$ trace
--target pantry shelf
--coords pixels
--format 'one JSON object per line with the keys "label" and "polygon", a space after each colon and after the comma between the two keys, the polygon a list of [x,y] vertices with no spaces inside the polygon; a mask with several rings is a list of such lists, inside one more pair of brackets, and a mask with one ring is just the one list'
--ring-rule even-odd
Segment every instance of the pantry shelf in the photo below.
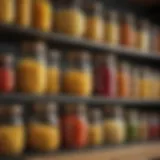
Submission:
{"label": "pantry shelf", "polygon": [[150,63],[156,62],[160,62],[160,55],[159,57],[158,53],[144,53],[139,51],[135,49],[126,48],[118,46],[119,47],[114,47],[106,44],[102,44],[95,42],[83,39],[75,38],[67,36],[57,33],[52,33],[42,32],[38,30],[30,28],[23,28],[16,25],[14,25],[0,24],[0,36],[1,34],[0,40],[4,41],[5,39],[8,43],[8,41],[14,41],[15,43],[15,39],[18,40],[24,40],[28,39],[33,40],[33,39],[44,40],[53,46],[62,48],[82,49],[93,51],[93,53],[96,52],[106,52],[108,51],[112,53],[121,57],[124,57],[129,58],[133,60],[140,61],[146,61],[147,63],[152,62]]}

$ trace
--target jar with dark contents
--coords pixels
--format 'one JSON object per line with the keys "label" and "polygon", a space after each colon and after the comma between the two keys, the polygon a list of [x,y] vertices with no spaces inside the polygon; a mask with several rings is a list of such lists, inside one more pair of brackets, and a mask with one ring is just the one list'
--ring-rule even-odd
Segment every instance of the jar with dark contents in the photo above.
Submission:
{"label": "jar with dark contents", "polygon": [[45,104],[41,103],[41,104],[38,103],[33,106],[33,115],[30,119],[28,126],[28,147],[32,150],[36,151],[40,151],[44,152],[53,151],[58,149],[60,145],[60,130],[59,121],[57,115],[57,107],[56,103],[51,103]]}
{"label": "jar with dark contents", "polygon": [[63,86],[64,92],[65,92],[72,95],[83,96],[90,96],[92,92],[92,71],[90,59],[90,56],[88,52],[74,51],[75,52],[70,52],[66,57],[66,65],[63,76]]}
{"label": "jar with dark contents", "polygon": [[7,155],[12,156],[21,154],[23,152],[25,145],[25,131],[22,116],[23,110],[22,112],[22,107],[19,105],[14,105],[10,106],[2,105],[0,108],[0,155]]}
{"label": "jar with dark contents", "polygon": [[106,143],[117,144],[123,143],[125,140],[125,126],[123,116],[123,111],[121,107],[117,106],[107,107],[108,106],[104,107],[104,135],[105,141]]}
{"label": "jar with dark contents", "polygon": [[138,22],[137,27],[136,42],[136,48],[137,48],[141,51],[147,53],[149,52],[150,48],[150,31],[149,22],[145,20],[141,20],[139,21]]}
{"label": "jar with dark contents", "polygon": [[69,104],[65,106],[64,107],[64,111],[61,118],[61,125],[63,141],[64,147],[69,148],[75,149],[80,148],[85,148],[88,143],[88,122],[86,112],[86,106],[82,104]]}
{"label": "jar with dark contents", "polygon": [[94,146],[101,145],[103,142],[103,127],[102,114],[100,110],[95,108],[93,108],[89,110],[89,130],[88,139],[89,139],[88,141],[89,145]]}
{"label": "jar with dark contents", "polygon": [[109,11],[105,13],[105,20],[104,33],[105,37],[104,40],[107,44],[114,45],[118,45],[119,43],[119,26],[118,13],[114,11]]}
{"label": "jar with dark contents", "polygon": [[133,15],[129,14],[125,14],[125,15],[123,14],[121,18],[120,25],[120,44],[123,46],[129,47],[133,48],[135,45],[135,36],[136,38],[135,29],[135,20]]}
{"label": "jar with dark contents", "polygon": [[95,90],[95,94],[96,94],[109,97],[116,97],[116,92],[117,86],[116,88],[117,83],[116,79],[117,75],[117,71],[116,60],[115,56],[114,56],[110,54],[96,54],[94,62],[95,62],[94,71],[94,76]]}
{"label": "jar with dark contents", "polygon": [[1,78],[0,83],[0,92],[4,93],[8,93],[12,91],[13,91],[13,90],[15,86],[15,76],[14,61],[14,57],[10,54],[0,54],[0,80]]}
{"label": "jar with dark contents", "polygon": [[85,2],[84,6],[85,4],[86,18],[86,29],[84,34],[87,39],[98,41],[102,41],[104,38],[104,20],[102,14],[102,6],[101,2],[100,2],[96,0],[94,0],[87,4]]}

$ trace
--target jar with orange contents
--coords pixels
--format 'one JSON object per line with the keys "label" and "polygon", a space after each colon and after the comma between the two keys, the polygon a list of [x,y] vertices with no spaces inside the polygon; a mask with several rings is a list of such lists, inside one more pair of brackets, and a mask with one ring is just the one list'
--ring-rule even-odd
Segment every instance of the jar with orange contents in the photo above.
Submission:
{"label": "jar with orange contents", "polygon": [[33,112],[33,117],[31,117],[31,120],[28,125],[28,147],[32,150],[44,152],[53,151],[58,149],[60,145],[60,133],[59,122],[57,116],[57,108],[55,103],[49,103],[47,104],[38,104],[34,105]]}
{"label": "jar with orange contents", "polygon": [[117,77],[118,78],[117,81],[118,85],[117,83],[117,88],[118,96],[124,98],[129,98],[131,94],[131,80],[130,67],[128,63],[124,61],[121,61],[118,68],[120,68],[117,70],[119,70],[117,74],[118,74]]}
{"label": "jar with orange contents", "polygon": [[25,145],[25,130],[22,118],[22,107],[18,105],[9,106],[5,106],[5,105],[0,107],[0,155],[4,155],[13,156],[21,154],[23,152]]}
{"label": "jar with orange contents", "polygon": [[102,16],[102,6],[101,2],[96,1],[94,0],[94,1],[87,5],[86,4],[84,5],[88,7],[85,8],[86,12],[86,24],[85,37],[92,40],[101,41],[104,39],[104,20]]}
{"label": "jar with orange contents", "polygon": [[81,53],[75,52],[70,52],[67,57],[66,60],[67,63],[66,68],[63,75],[63,86],[64,92],[74,95],[81,96],[87,96],[91,95],[92,91],[92,73],[90,61],[90,57],[88,53],[86,52],[79,52]]}

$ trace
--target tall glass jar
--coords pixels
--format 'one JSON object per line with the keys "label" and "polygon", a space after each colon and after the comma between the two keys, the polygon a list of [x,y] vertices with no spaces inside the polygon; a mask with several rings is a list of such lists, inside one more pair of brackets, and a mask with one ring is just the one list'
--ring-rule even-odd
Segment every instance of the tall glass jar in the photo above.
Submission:
{"label": "tall glass jar", "polygon": [[137,111],[131,109],[127,111],[126,114],[126,125],[127,139],[129,141],[134,141],[138,140],[138,125],[139,121],[138,120],[138,116]]}
{"label": "tall glass jar", "polygon": [[28,125],[28,144],[29,148],[36,151],[40,151],[44,152],[53,151],[58,149],[60,145],[60,130],[59,121],[57,115],[57,107],[55,103],[50,103],[46,104],[35,104],[33,110],[33,117],[31,117],[31,119]]}
{"label": "tall glass jar", "polygon": [[119,27],[118,16],[116,12],[114,11],[110,11],[106,13],[105,16],[105,30],[104,28],[105,32],[104,34],[105,36],[105,42],[111,45],[118,45],[119,43]]}
{"label": "tall glass jar", "polygon": [[135,43],[135,21],[133,15],[129,14],[125,14],[127,15],[123,15],[121,18],[120,27],[120,44],[127,47],[134,47]]}
{"label": "tall glass jar", "polygon": [[125,140],[125,126],[122,114],[123,114],[122,108],[117,106],[113,106],[111,107],[105,107],[104,110],[104,136],[106,143],[117,144],[123,143]]}
{"label": "tall glass jar", "polygon": [[94,1],[87,5],[86,10],[86,24],[85,37],[92,40],[101,41],[104,39],[104,22],[102,14],[102,6],[101,2],[99,2],[95,0]]}
{"label": "tall glass jar", "polygon": [[64,107],[64,112],[61,119],[62,125],[62,131],[63,143],[66,148],[82,148],[86,146],[88,142],[88,123],[86,113],[86,106],[82,104],[68,104],[68,105]]}
{"label": "tall glass jar", "polygon": [[82,96],[87,96],[91,95],[92,91],[92,73],[90,61],[90,57],[88,53],[86,52],[82,52],[78,53],[78,51],[76,52],[70,52],[67,56],[66,60],[67,64],[63,75],[63,88],[65,92],[73,95]]}
{"label": "tall glass jar", "polygon": [[84,14],[80,7],[80,0],[64,0],[61,2],[60,0],[59,4],[60,3],[57,10],[56,9],[55,24],[56,31],[62,33],[76,37],[80,37],[84,34],[85,28],[85,19]]}
{"label": "tall glass jar", "polygon": [[124,61],[120,61],[119,67],[118,68],[117,83],[117,88],[118,96],[123,98],[127,98],[130,97],[131,93],[131,78],[130,71],[130,67],[128,63]]}
{"label": "tall glass jar", "polygon": [[0,22],[3,23],[13,23],[15,19],[15,5],[14,7],[15,3],[14,5],[14,0],[0,0]]}
{"label": "tall glass jar", "polygon": [[97,54],[95,57],[94,75],[95,92],[96,94],[105,96],[110,97],[116,97],[116,92],[117,86],[116,88],[117,82],[117,72],[116,59],[113,55],[109,54]]}
{"label": "tall glass jar", "polygon": [[50,94],[56,94],[60,92],[60,75],[61,73],[59,64],[60,58],[60,54],[58,50],[50,50],[48,54],[48,58],[47,56],[48,61],[47,74],[47,87],[46,92]]}
{"label": "tall glass jar", "polygon": [[0,57],[0,92],[4,92],[7,93],[13,91],[13,90],[15,86],[15,77],[14,62],[13,56],[11,54],[7,54],[7,53],[5,54],[1,54]]}
{"label": "tall glass jar", "polygon": [[138,22],[137,29],[136,42],[136,46],[139,50],[143,52],[147,52],[148,53],[150,49],[150,29],[148,21],[142,20]]}
{"label": "tall glass jar", "polygon": [[23,152],[25,145],[25,131],[23,122],[22,117],[22,110],[21,106],[17,105],[9,106],[2,105],[0,108],[0,155],[5,155],[12,156],[21,154]]}
{"label": "tall glass jar", "polygon": [[103,124],[101,111],[98,109],[91,108],[93,109],[89,110],[89,133],[88,137],[89,139],[88,141],[89,145],[93,146],[100,145],[103,143]]}
{"label": "tall glass jar", "polygon": [[33,8],[32,6],[33,10],[32,19],[33,19],[32,22],[32,26],[35,28],[46,32],[51,31],[52,27],[53,19],[53,10],[51,2],[48,0],[33,0]]}
{"label": "tall glass jar", "polygon": [[22,55],[18,63],[17,68],[17,83],[18,89],[22,92],[28,93],[41,94],[45,92],[46,86],[46,64],[45,57],[46,47],[44,43],[42,42],[27,42],[23,44],[22,49]]}

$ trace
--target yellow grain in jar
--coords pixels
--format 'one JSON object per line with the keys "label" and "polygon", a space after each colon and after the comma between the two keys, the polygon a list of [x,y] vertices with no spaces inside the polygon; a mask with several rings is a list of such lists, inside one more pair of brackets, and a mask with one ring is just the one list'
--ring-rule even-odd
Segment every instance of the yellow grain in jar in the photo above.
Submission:
{"label": "yellow grain in jar", "polygon": [[14,22],[15,16],[15,5],[14,7],[15,3],[14,5],[14,0],[0,0],[0,22],[5,23],[10,23]]}

